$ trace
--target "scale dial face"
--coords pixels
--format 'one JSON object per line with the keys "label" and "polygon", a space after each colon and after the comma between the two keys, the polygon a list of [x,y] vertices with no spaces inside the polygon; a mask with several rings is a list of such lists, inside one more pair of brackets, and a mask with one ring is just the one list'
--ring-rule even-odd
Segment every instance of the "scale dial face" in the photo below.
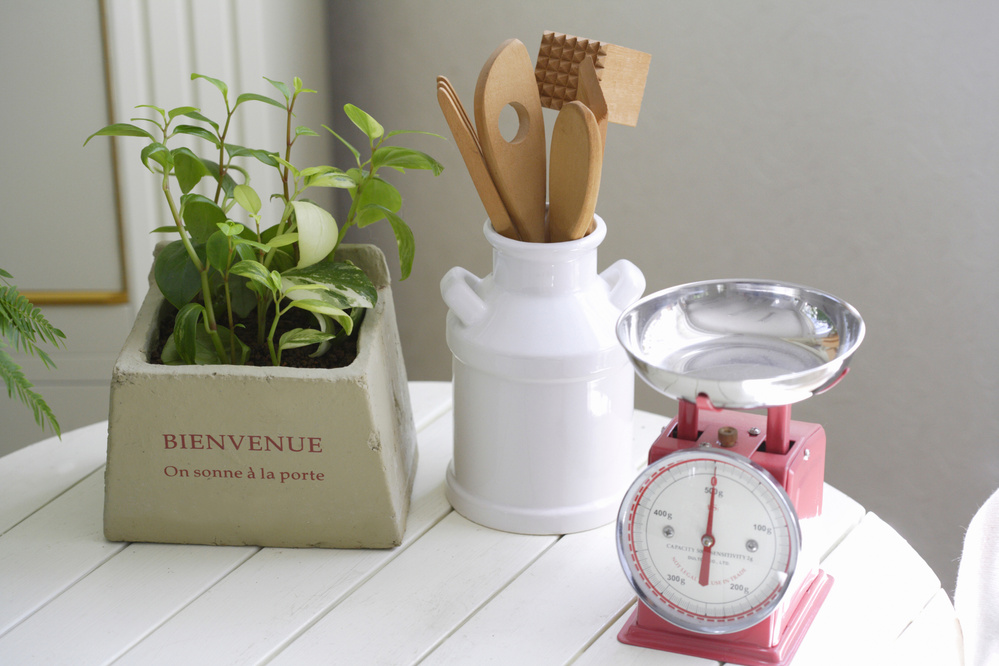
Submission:
{"label": "scale dial face", "polygon": [[743,456],[719,449],[699,448],[676,451],[658,460],[642,472],[626,494],[619,512],[617,527],[617,548],[626,574],[641,600],[662,618],[679,627],[702,634],[720,634],[743,630],[760,622],[776,609],[791,582],[802,542],[799,521],[786,493],[770,474]]}

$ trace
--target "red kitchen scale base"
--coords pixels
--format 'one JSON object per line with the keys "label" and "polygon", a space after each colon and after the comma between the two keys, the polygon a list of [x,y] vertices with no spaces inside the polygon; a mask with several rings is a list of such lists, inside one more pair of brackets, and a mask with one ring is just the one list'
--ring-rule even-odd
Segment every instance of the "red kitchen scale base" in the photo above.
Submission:
{"label": "red kitchen scale base", "polygon": [[[820,570],[808,586],[801,588],[783,627],[776,627],[778,620],[775,614],[747,630],[723,635],[698,634],[675,627],[658,616],[639,600],[638,607],[618,634],[618,640],[625,644],[750,666],[783,666],[791,661],[833,583],[832,577]],[[773,637],[777,638],[773,645],[768,645]]]}
{"label": "red kitchen scale base", "polygon": [[[695,403],[680,400],[678,416],[663,431],[650,449],[649,464],[677,450],[701,447],[721,447],[745,456],[768,471],[785,489],[800,519],[821,515],[826,439],[824,429],[816,424],[790,421],[790,406],[769,407],[765,416],[741,411],[717,410],[704,398]],[[751,666],[782,665],[790,662],[833,584],[833,578],[818,568],[808,573],[796,590],[789,590],[790,600],[761,622],[745,630],[724,634],[702,634],[676,627],[660,617],[640,600],[637,608],[618,635],[619,641],[626,644]]]}

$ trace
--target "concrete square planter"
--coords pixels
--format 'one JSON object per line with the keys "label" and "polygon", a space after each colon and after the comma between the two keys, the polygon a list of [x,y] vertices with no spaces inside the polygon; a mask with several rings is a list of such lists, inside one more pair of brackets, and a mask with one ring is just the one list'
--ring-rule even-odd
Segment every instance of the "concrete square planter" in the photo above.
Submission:
{"label": "concrete square planter", "polygon": [[158,316],[165,299],[152,284],[114,369],[111,387],[104,521],[105,535],[109,540],[202,544],[294,547],[381,548],[399,545],[403,536],[416,462],[416,438],[387,267],[382,252],[372,245],[343,246],[336,257],[353,261],[367,272],[378,288],[378,302],[361,323],[357,358],[349,367],[331,370],[221,366],[167,366],[149,363],[149,355],[156,343]]}

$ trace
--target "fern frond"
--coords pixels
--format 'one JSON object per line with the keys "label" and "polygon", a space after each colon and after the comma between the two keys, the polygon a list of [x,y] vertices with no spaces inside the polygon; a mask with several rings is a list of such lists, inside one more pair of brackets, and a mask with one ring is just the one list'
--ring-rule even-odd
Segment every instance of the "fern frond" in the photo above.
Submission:
{"label": "fern frond", "polygon": [[58,347],[65,338],[64,333],[49,322],[39,308],[33,304],[14,286],[0,284],[0,337],[9,340],[14,349],[41,358],[48,367],[52,367],[51,362],[38,345],[39,340]]}
{"label": "fern frond", "polygon": [[54,414],[40,394],[34,391],[31,383],[10,356],[4,347],[0,345],[0,374],[3,378],[7,387],[9,398],[16,394],[19,400],[32,409],[35,422],[44,429],[47,421],[56,434],[61,436],[61,429]]}

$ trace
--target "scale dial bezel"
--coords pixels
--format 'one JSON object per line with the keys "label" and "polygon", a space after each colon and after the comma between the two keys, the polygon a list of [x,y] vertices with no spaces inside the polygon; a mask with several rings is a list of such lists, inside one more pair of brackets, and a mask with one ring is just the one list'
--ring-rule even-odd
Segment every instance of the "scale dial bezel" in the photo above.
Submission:
{"label": "scale dial bezel", "polygon": [[[762,621],[777,609],[792,583],[801,548],[801,531],[799,519],[785,490],[767,471],[744,456],[716,448],[691,448],[673,452],[657,460],[640,473],[625,495],[618,514],[616,539],[619,558],[628,579],[641,601],[663,619],[681,628],[700,634],[725,634],[744,630]],[[650,535],[660,539],[669,519],[654,514],[657,502],[663,502],[663,495],[671,491],[691,507],[684,532],[670,547],[680,552],[701,549],[710,496],[701,495],[696,477],[705,475],[710,467],[723,490],[730,487],[737,493],[755,498],[760,504],[744,512],[744,520],[752,520],[753,513],[766,516],[773,531],[773,557],[769,563],[763,561],[753,564],[752,573],[766,572],[762,581],[746,594],[728,601],[709,601],[713,593],[703,586],[678,564],[674,554],[672,566],[649,552]],[[735,538],[731,525],[734,519],[725,515],[724,504],[719,500],[713,537],[717,547],[733,549],[733,541],[747,544],[758,523],[740,525],[739,537]],[[700,525],[693,538],[691,525]],[[724,550],[711,555],[726,557]],[[724,584],[716,583],[719,593]],[[728,512],[737,505],[728,504]]]}

